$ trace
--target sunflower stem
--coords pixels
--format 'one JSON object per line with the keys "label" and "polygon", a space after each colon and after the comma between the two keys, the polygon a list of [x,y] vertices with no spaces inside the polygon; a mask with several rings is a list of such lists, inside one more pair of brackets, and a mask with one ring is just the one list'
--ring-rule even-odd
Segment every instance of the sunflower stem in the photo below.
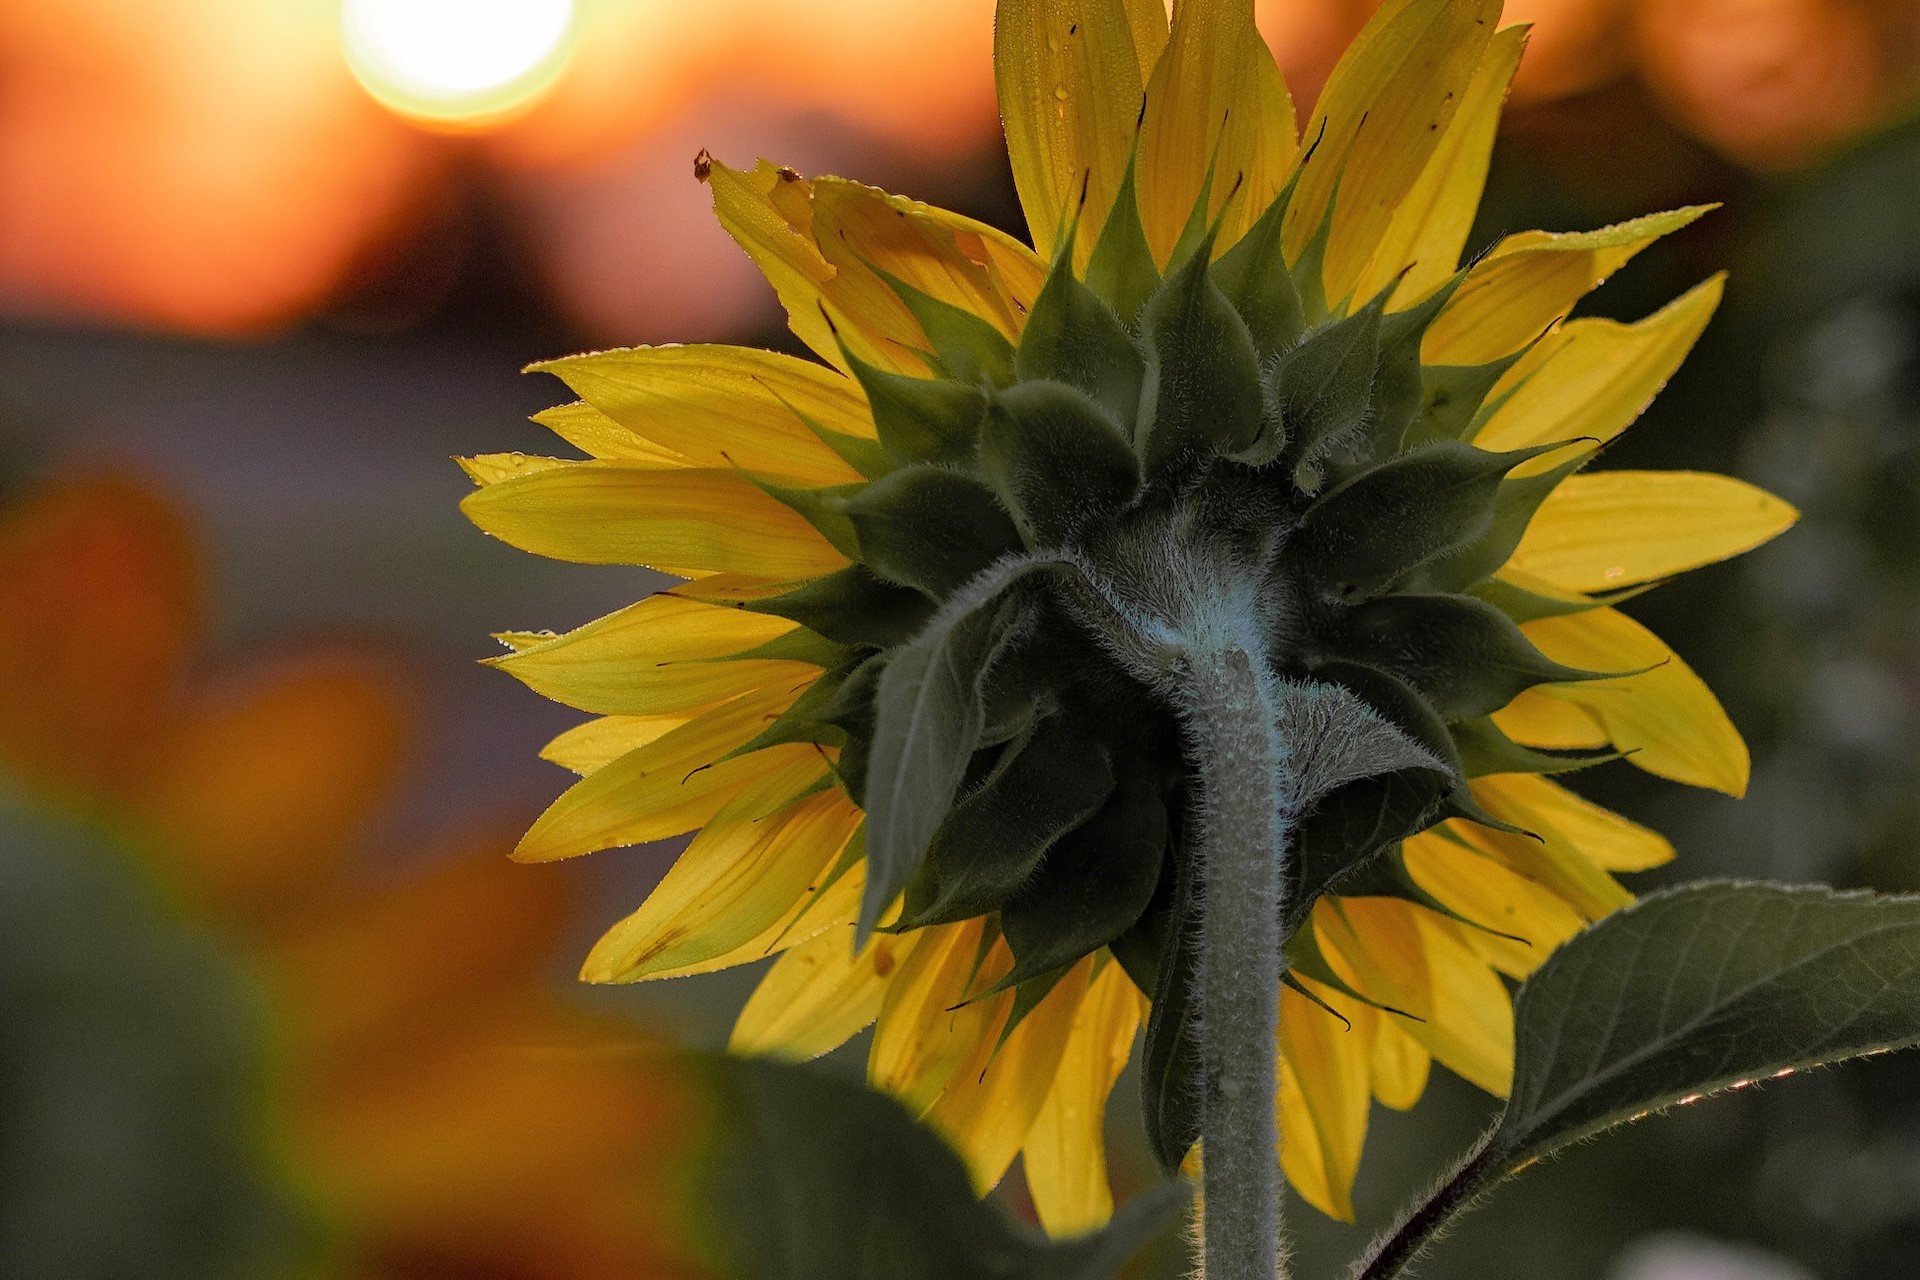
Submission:
{"label": "sunflower stem", "polygon": [[1199,769],[1201,869],[1198,1038],[1202,1059],[1203,1253],[1207,1280],[1271,1280],[1284,1274],[1276,1109],[1277,1021],[1283,965],[1281,926],[1284,860],[1294,815],[1294,780],[1279,733],[1272,679],[1260,646],[1242,641],[1189,654],[1183,681],[1184,718]]}

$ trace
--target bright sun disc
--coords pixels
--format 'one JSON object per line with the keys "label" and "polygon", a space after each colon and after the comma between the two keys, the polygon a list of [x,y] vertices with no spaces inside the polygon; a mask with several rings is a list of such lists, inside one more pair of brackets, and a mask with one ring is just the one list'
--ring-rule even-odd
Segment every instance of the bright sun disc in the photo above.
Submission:
{"label": "bright sun disc", "polygon": [[530,102],[554,81],[571,52],[574,27],[574,0],[342,0],[342,35],[347,58],[358,79],[381,101],[402,115],[449,124],[480,125],[506,116]]}

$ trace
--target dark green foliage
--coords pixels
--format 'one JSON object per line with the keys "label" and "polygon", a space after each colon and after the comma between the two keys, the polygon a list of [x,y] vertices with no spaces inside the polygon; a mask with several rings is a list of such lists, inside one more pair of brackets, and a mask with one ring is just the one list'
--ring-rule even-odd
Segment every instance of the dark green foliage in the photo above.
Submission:
{"label": "dark green foliage", "polygon": [[1136,159],[1130,163],[1110,213],[1090,256],[1085,281],[1092,291],[1107,302],[1129,332],[1139,332],[1140,313],[1159,284],[1161,276],[1149,247],[1139,213],[1136,192]]}
{"label": "dark green foliage", "polygon": [[871,759],[863,804],[868,814],[869,872],[860,930],[863,937],[897,894],[911,882],[954,801],[985,726],[983,683],[1002,650],[1022,629],[1026,615],[1019,600],[994,594],[979,601],[961,600],[949,605],[914,640],[892,651],[875,691]]}
{"label": "dark green foliage", "polygon": [[903,643],[921,629],[935,609],[921,592],[882,581],[857,563],[776,596],[746,604],[749,610],[788,618],[833,641],[852,646],[886,648]]}
{"label": "dark green foliage", "polygon": [[1282,231],[1285,218],[1285,201],[1276,201],[1241,239],[1212,265],[1213,281],[1245,322],[1259,358],[1269,361],[1290,347],[1300,336],[1305,327],[1300,296],[1282,255]]}
{"label": "dark green foliage", "polygon": [[944,599],[1000,557],[1021,549],[1020,534],[987,485],[964,473],[930,464],[899,469],[871,484],[845,504],[845,511],[858,535],[862,561],[881,578],[901,586],[917,588],[935,600]]}
{"label": "dark green foliage", "polygon": [[[1150,1148],[1165,1171],[1174,1172],[1202,1134],[1203,1083],[1200,1077],[1200,1049],[1195,1025],[1198,997],[1195,985],[1199,948],[1195,869],[1190,858],[1174,859],[1171,900],[1157,940],[1150,984],[1142,987],[1152,998],[1140,1071],[1143,1113]],[[1145,975],[1140,957],[1125,947],[1115,951],[1137,984]]]}
{"label": "dark green foliage", "polygon": [[1055,841],[1025,884],[1001,908],[1001,928],[1016,961],[1009,983],[1064,966],[1120,937],[1143,916],[1158,886],[1169,832],[1165,802],[1153,785],[1125,779],[1096,814]]}
{"label": "dark green foliage", "polygon": [[1107,1228],[1088,1236],[1055,1242],[1018,1221],[996,1201],[977,1199],[960,1159],[894,1100],[814,1069],[760,1060],[689,1054],[678,1057],[705,1084],[716,1124],[696,1176],[693,1196],[710,1262],[729,1280],[1111,1280],[1137,1251],[1176,1221],[1186,1193],[1179,1182],[1151,1188],[1122,1205]]}
{"label": "dark green foliage", "polygon": [[758,487],[799,514],[821,533],[834,548],[850,559],[859,559],[860,549],[857,534],[847,512],[847,501],[868,487],[863,483],[819,488],[798,488],[757,480]]}
{"label": "dark green foliage", "polygon": [[[1487,579],[1512,555],[1537,509],[1554,487],[1593,458],[1593,449],[1575,449],[1571,455],[1541,474],[1509,479],[1500,485],[1494,500],[1491,518],[1478,536],[1433,559],[1417,581],[1406,584],[1413,590],[1457,591]],[[1514,466],[1532,456],[1567,448],[1563,443],[1508,456]]]}
{"label": "dark green foliage", "polygon": [[1069,717],[1057,716],[1040,723],[1023,738],[1005,746],[987,777],[947,813],[914,880],[908,884],[903,926],[914,927],[963,919],[991,912],[1023,889],[1052,842],[1083,824],[1105,803],[1114,786],[1113,768],[1105,750]]}
{"label": "dark green foliage", "polygon": [[1071,271],[1073,245],[1070,238],[1061,248],[1024,327],[1014,359],[1015,373],[1024,382],[1049,381],[1080,389],[1105,408],[1130,440],[1140,406],[1144,361],[1132,338],[1107,303]]}
{"label": "dark green foliage", "polygon": [[1053,381],[1023,383],[991,399],[982,433],[981,465],[1005,500],[1022,537],[1035,548],[1060,546],[1093,521],[1112,517],[1132,501],[1140,485],[1140,467],[1125,435],[1099,404],[1078,389]]}
{"label": "dark green foliage", "polygon": [[1489,717],[1460,721],[1450,727],[1465,771],[1469,777],[1501,773],[1558,773],[1582,768],[1620,758],[1620,753],[1612,751],[1541,751],[1514,743]]}
{"label": "dark green foliage", "polygon": [[933,353],[944,376],[961,383],[1006,386],[1014,379],[1013,347],[995,326],[978,316],[933,297],[882,271],[881,276],[908,307],[935,348]]}
{"label": "dark green foliage", "polygon": [[1308,494],[1320,488],[1319,460],[1329,448],[1337,447],[1364,427],[1371,400],[1373,372],[1377,363],[1380,311],[1376,306],[1312,330],[1298,345],[1279,359],[1268,376],[1268,433],[1247,459],[1255,464],[1284,456],[1294,461],[1294,484]]}
{"label": "dark green foliage", "polygon": [[1418,567],[1480,540],[1493,523],[1503,474],[1538,450],[1495,454],[1454,442],[1435,442],[1392,457],[1332,489],[1306,510],[1293,536],[1298,546],[1289,555],[1338,597],[1349,600],[1374,595]]}
{"label": "dark green foliage", "polygon": [[1134,446],[1149,481],[1211,450],[1231,454],[1249,448],[1260,430],[1262,402],[1258,359],[1248,327],[1210,277],[1206,267],[1211,244],[1210,237],[1194,249],[1185,265],[1166,278],[1147,304],[1142,318],[1142,336],[1147,358],[1140,422]]}
{"label": "dark green foliage", "polygon": [[1407,444],[1433,440],[1465,438],[1472,423],[1496,382],[1519,359],[1521,352],[1481,366],[1423,366],[1420,371],[1420,399],[1407,432]]}
{"label": "dark green foliage", "polygon": [[895,463],[936,462],[962,463],[973,454],[986,397],[978,385],[940,378],[922,379],[878,369],[847,352],[845,357],[868,398],[879,442]]}
{"label": "dark green foliage", "polygon": [[1504,613],[1482,601],[1462,595],[1391,595],[1365,602],[1350,612],[1342,638],[1342,650],[1362,662],[1386,670],[1412,686],[1447,721],[1483,716],[1500,709],[1521,692],[1541,683],[1589,679],[1603,673],[1584,672],[1556,663],[1542,655]]}
{"label": "dark green foliage", "polygon": [[1424,382],[1420,351],[1429,326],[1460,286],[1465,273],[1460,272],[1426,298],[1406,310],[1385,315],[1381,321],[1378,354],[1373,381],[1370,415],[1370,453],[1388,453],[1401,447],[1417,413],[1424,407]]}
{"label": "dark green foliage", "polygon": [[1543,1155],[1664,1108],[1746,1082],[1920,1042],[1920,899],[1746,883],[1700,883],[1655,894],[1605,918],[1565,944],[1522,986],[1515,1004],[1516,1064],[1510,1099],[1500,1120],[1464,1163],[1354,1270],[1359,1280],[1401,1276],[1439,1230],[1490,1186]]}

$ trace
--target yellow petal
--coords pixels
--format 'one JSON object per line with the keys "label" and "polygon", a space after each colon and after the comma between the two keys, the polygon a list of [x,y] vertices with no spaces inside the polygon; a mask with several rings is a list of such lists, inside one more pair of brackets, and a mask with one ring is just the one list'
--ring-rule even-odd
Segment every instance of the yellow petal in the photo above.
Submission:
{"label": "yellow petal", "polygon": [[571,460],[512,452],[456,458],[456,462],[473,483],[480,486],[490,485],[519,476],[567,467]]}
{"label": "yellow petal", "polygon": [[1641,670],[1639,675],[1538,688],[1541,693],[1582,706],[1604,726],[1612,743],[1637,767],[1660,776],[1737,795],[1745,792],[1751,766],[1746,746],[1717,699],[1691,668],[1646,628],[1612,608],[1525,623],[1523,631],[1550,659],[1587,670]]}
{"label": "yellow petal", "polygon": [[1716,308],[1723,292],[1724,276],[1715,276],[1653,315],[1629,326],[1598,318],[1574,320],[1546,338],[1516,364],[1494,389],[1493,402],[1504,400],[1475,435],[1473,443],[1488,450],[1501,451],[1575,439],[1610,440],[1635,421],[1687,355]]}
{"label": "yellow petal", "polygon": [[656,467],[681,467],[692,465],[689,458],[632,431],[598,408],[583,400],[548,408],[531,416],[533,421],[547,428],[575,447],[595,458],[636,463]]}
{"label": "yellow petal", "polygon": [[710,604],[724,604],[734,606],[782,593],[794,585],[792,580],[771,579],[755,575],[728,573],[688,575],[690,580],[668,590],[670,594]]}
{"label": "yellow petal", "polygon": [[1561,791],[1557,785],[1535,775],[1507,774],[1474,779],[1469,783],[1474,795],[1491,815],[1522,829],[1526,835],[1496,831],[1463,820],[1448,824],[1441,830],[1554,893],[1571,908],[1592,920],[1629,903],[1632,896],[1596,863],[1554,821],[1565,809],[1557,802]]}
{"label": "yellow petal", "polygon": [[1583,708],[1534,690],[1526,690],[1519,695],[1506,707],[1492,714],[1495,725],[1518,743],[1552,749],[1586,749],[1606,746],[1610,741],[1603,725]]}
{"label": "yellow petal", "polygon": [[1404,197],[1414,185],[1454,117],[1488,49],[1500,10],[1500,0],[1391,0],[1375,14],[1336,66],[1303,135],[1318,143],[1304,168],[1287,217],[1285,242],[1289,259],[1295,259],[1318,228],[1337,187],[1338,205],[1323,270],[1326,298],[1337,303],[1351,292]]}
{"label": "yellow petal", "polygon": [[996,11],[994,56],[997,92],[1015,183],[1034,244],[1042,257],[1051,259],[1060,231],[1077,213],[1085,228],[1076,243],[1082,264],[1111,207],[1132,154],[1145,77],[1133,19],[1141,20],[1150,40],[1154,29],[1141,4],[1117,0],[1001,0]]}
{"label": "yellow petal", "polygon": [[[1080,1009],[1088,993],[1093,957],[1089,956],[1074,966],[995,1048],[1000,1031],[984,1038],[973,1056],[955,1074],[927,1114],[927,1123],[947,1137],[967,1166],[976,1194],[983,1195],[999,1182],[1022,1147],[1054,1083]],[[1010,1007],[1014,997],[1009,993],[995,999]]]}
{"label": "yellow petal", "polygon": [[550,699],[594,713],[656,716],[702,707],[759,689],[803,687],[812,683],[821,669],[814,663],[778,659],[726,659],[795,629],[789,621],[660,593],[566,634],[550,638],[506,656],[487,660]]}
{"label": "yellow petal", "polygon": [[1390,1014],[1383,1014],[1377,1018],[1371,1066],[1374,1095],[1383,1105],[1402,1111],[1410,1109],[1422,1097],[1430,1072],[1431,1054],[1401,1028],[1400,1019]]}
{"label": "yellow petal", "polygon": [[832,863],[780,917],[754,937],[721,954],[704,959],[651,970],[645,977],[650,980],[709,973],[763,960],[802,945],[832,929],[852,926],[857,918],[864,889],[864,862],[860,862],[835,878],[828,878]]}
{"label": "yellow petal", "polygon": [[1223,253],[1269,206],[1286,181],[1298,150],[1293,102],[1268,46],[1255,25],[1252,0],[1184,0],[1174,8],[1170,39],[1148,83],[1142,124],[1138,195],[1143,226],[1156,260],[1164,266],[1191,217],[1210,169],[1214,174],[1206,220],[1211,223],[1232,196],[1235,203],[1214,249]]}
{"label": "yellow petal", "polygon": [[862,818],[859,810],[838,786],[793,799],[797,792],[825,778],[825,768],[817,762],[810,775],[799,769],[769,772],[728,804],[688,845],[638,910],[611,928],[591,950],[581,975],[588,982],[630,982],[718,957],[756,938],[789,914],[827,865],[841,852]]}
{"label": "yellow petal", "polygon": [[1405,842],[1405,863],[1414,881],[1434,899],[1482,929],[1467,928],[1460,931],[1470,947],[1501,972],[1518,979],[1529,975],[1556,947],[1584,927],[1586,920],[1551,890],[1458,842],[1426,833]]}
{"label": "yellow petal", "polygon": [[1419,1020],[1400,1019],[1402,1029],[1457,1074],[1491,1093],[1503,1096],[1511,1084],[1513,1031],[1510,998],[1504,984],[1459,935],[1459,927],[1423,907],[1397,899],[1367,897],[1320,901],[1312,918],[1324,952],[1337,974],[1360,994]]}
{"label": "yellow petal", "polygon": [[984,920],[974,919],[920,930],[920,941],[892,979],[880,1011],[868,1063],[868,1083],[894,1095],[917,1114],[924,1112],[984,1037],[993,1032],[996,1012],[1004,1014],[1005,1004],[992,1000],[970,1000],[979,964]]}
{"label": "yellow petal", "polygon": [[1376,1012],[1304,979],[1299,980],[1338,1011],[1339,1017],[1292,989],[1282,989],[1279,1012],[1282,1065],[1280,1087],[1281,1162],[1289,1180],[1305,1199],[1329,1215],[1345,1222],[1354,1220],[1351,1192],[1365,1138],[1371,1098],[1371,1062]]}
{"label": "yellow petal", "polygon": [[1424,297],[1454,274],[1478,210],[1501,110],[1527,38],[1527,27],[1517,26],[1498,32],[1469,84],[1455,114],[1414,185],[1400,201],[1353,293],[1357,298],[1371,298],[1397,278],[1401,279],[1392,299],[1396,310]]}
{"label": "yellow petal", "polygon": [[874,934],[856,955],[853,924],[833,928],[785,952],[766,973],[737,1019],[728,1047],[731,1052],[803,1061],[825,1054],[842,1044],[875,1020],[892,976],[926,938],[924,933],[904,935]]}
{"label": "yellow petal", "polygon": [[682,834],[709,821],[730,799],[766,771],[820,758],[812,744],[784,744],[732,759],[719,759],[753,738],[794,700],[792,693],[750,694],[705,712],[686,724],[598,769],[561,795],[522,838],[513,856],[522,861],[549,861],[618,846],[638,844]]}
{"label": "yellow petal", "polygon": [[1521,804],[1560,833],[1591,862],[1609,871],[1639,871],[1662,865],[1674,859],[1674,848],[1665,837],[1596,804],[1552,780],[1524,775],[1510,775],[1488,781],[1505,794],[1507,803]]}
{"label": "yellow petal", "polygon": [[1595,231],[1575,233],[1526,232],[1506,237],[1475,266],[1429,330],[1423,342],[1422,360],[1431,364],[1476,365],[1491,362],[1521,349],[1568,313],[1578,301],[1652,241],[1692,223],[1712,206],[1696,206],[1650,215]]}
{"label": "yellow petal", "polygon": [[799,514],[766,494],[739,472],[716,469],[655,470],[624,464],[593,461],[572,463],[500,481],[468,495],[461,508],[478,527],[525,551],[578,563],[647,565],[667,572],[677,568],[712,572],[731,571],[790,581],[821,575],[845,566],[847,560]]}
{"label": "yellow petal", "polygon": [[802,420],[845,434],[871,436],[874,430],[860,390],[844,375],[813,362],[771,352],[716,345],[624,348],[548,361],[528,367],[557,376],[639,447],[649,447],[688,459],[693,466],[744,470],[808,485],[848,484],[862,478]]}
{"label": "yellow petal", "polygon": [[[992,324],[1010,341],[1017,339],[1026,312],[1044,277],[1045,264],[1030,250],[993,229],[925,204],[844,179],[822,177],[813,183],[814,234],[824,256],[837,267],[831,295],[847,313],[888,315],[887,331],[920,334],[920,328],[908,307],[877,271]],[[997,239],[1028,267],[1019,275],[1034,286],[1032,292],[1009,294],[1005,273],[995,270],[996,257],[988,248],[989,239]],[[858,286],[862,304],[856,306],[851,295]]]}
{"label": "yellow petal", "polygon": [[[773,288],[788,316],[791,330],[819,356],[845,371],[846,365],[826,311],[823,290],[834,274],[811,236],[811,208],[804,180],[797,173],[762,160],[752,171],[740,171],[714,161],[706,178],[712,192],[716,219],[754,261]],[[878,348],[864,329],[843,323],[840,334],[859,357],[891,369],[899,368],[895,353]],[[922,372],[924,363],[908,355],[905,372]]]}
{"label": "yellow petal", "polygon": [[1705,473],[1612,471],[1568,477],[1545,498],[1508,564],[1572,591],[1601,592],[1672,575],[1748,551],[1783,532],[1798,517],[1794,508],[1763,490],[1730,477]]}
{"label": "yellow petal", "polygon": [[656,740],[687,722],[690,716],[683,714],[660,716],[602,716],[574,727],[555,737],[539,752],[542,758],[582,776],[590,774],[623,755]]}
{"label": "yellow petal", "polygon": [[1113,1201],[1107,1173],[1104,1124],[1107,1101],[1130,1055],[1144,1006],[1140,995],[1119,964],[1110,962],[1100,969],[1077,1013],[1050,1090],[1029,1131],[1022,1155],[1025,1175],[1040,1222],[1052,1237],[1080,1235],[1103,1226],[1112,1214]]}

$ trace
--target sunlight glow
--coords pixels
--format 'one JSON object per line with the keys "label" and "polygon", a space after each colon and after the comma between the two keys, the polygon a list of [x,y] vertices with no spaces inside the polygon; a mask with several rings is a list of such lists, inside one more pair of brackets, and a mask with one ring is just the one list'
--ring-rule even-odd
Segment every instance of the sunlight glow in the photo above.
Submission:
{"label": "sunlight glow", "polygon": [[390,109],[414,119],[458,127],[482,126],[508,118],[533,101],[554,81],[572,53],[576,26],[573,0],[342,0],[342,38],[349,63],[362,84]]}

